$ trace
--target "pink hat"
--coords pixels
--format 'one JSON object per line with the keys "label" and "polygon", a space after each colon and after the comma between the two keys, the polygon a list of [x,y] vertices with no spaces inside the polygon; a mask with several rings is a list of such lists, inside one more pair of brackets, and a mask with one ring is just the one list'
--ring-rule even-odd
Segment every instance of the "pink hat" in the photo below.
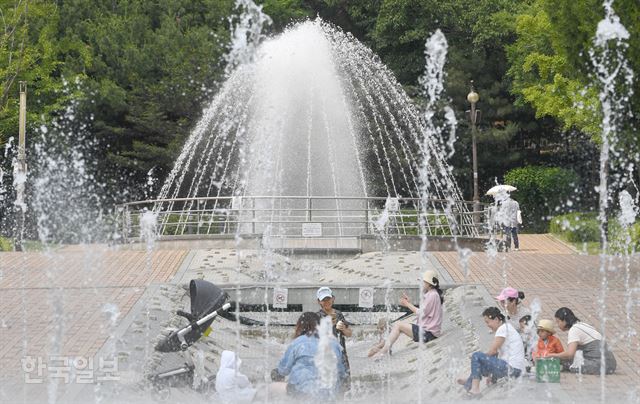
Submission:
{"label": "pink hat", "polygon": [[508,288],[503,289],[499,295],[495,297],[498,301],[503,301],[507,299],[508,298],[518,298],[519,294],[517,290],[511,287],[506,287]]}

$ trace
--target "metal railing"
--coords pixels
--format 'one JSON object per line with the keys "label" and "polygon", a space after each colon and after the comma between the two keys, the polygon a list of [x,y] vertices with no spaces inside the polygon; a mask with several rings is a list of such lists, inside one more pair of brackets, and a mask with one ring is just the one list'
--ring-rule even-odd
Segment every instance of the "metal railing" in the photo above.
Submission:
{"label": "metal railing", "polygon": [[155,234],[161,236],[259,234],[294,238],[317,237],[355,237],[366,234],[393,235],[421,235],[421,218],[427,235],[449,235],[476,236],[481,233],[488,216],[487,205],[481,203],[479,211],[473,212],[473,202],[459,201],[452,204],[443,199],[429,199],[423,211],[423,200],[416,198],[358,197],[252,196],[238,197],[209,197],[162,199],[124,203],[116,206],[118,233],[124,241],[139,238],[144,230],[143,214],[154,214]]}

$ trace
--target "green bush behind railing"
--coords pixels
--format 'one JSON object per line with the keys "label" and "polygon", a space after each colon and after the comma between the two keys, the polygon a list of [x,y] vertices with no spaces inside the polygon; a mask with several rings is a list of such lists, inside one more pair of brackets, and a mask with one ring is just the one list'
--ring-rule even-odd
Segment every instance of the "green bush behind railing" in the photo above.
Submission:
{"label": "green bush behind railing", "polygon": [[[600,235],[600,223],[596,212],[575,212],[557,216],[550,221],[549,228],[549,232],[555,234],[579,247],[586,245],[589,252],[596,253],[599,247]],[[622,253],[636,251],[640,251],[640,223],[636,223],[630,226],[625,230],[614,217],[609,219],[608,228],[609,253]]]}
{"label": "green bush behind railing", "polygon": [[[175,235],[178,230],[181,234],[222,234],[224,229],[226,219],[227,215],[197,214],[190,213],[188,214],[172,213],[170,214],[162,214],[158,219],[159,225],[164,223],[162,235]],[[134,231],[128,236],[135,237],[140,237],[140,214],[136,212],[130,215],[130,227]],[[235,224],[227,224],[230,226]],[[211,226],[209,223],[211,220]]]}
{"label": "green bush behind railing", "polygon": [[[390,219],[393,220],[393,226],[399,230],[403,230],[403,234],[410,235],[420,235],[420,225],[418,211],[414,209],[402,209],[399,216],[391,216]],[[427,223],[431,230],[430,235],[452,235],[447,216],[443,214],[428,214],[426,217]]]}

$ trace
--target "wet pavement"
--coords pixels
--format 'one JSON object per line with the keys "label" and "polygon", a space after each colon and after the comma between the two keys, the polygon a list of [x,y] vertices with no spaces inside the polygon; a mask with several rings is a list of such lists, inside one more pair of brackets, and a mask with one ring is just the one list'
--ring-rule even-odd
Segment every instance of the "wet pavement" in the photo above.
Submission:
{"label": "wet pavement", "polygon": [[[375,287],[377,291],[391,285],[410,287],[420,274],[421,256],[415,252],[369,253],[328,258],[289,256],[231,249],[157,249],[149,251],[93,246],[86,248],[65,248],[52,254],[32,253],[0,253],[0,402],[154,402],[163,398],[176,402],[216,402],[212,392],[200,393],[187,386],[172,388],[158,396],[147,376],[193,361],[202,365],[204,377],[216,374],[218,353],[227,348],[238,352],[243,361],[243,370],[255,384],[262,384],[284,350],[293,329],[279,326],[256,330],[220,318],[214,322],[213,333],[190,348],[191,358],[181,353],[161,354],[152,350],[156,342],[169,331],[186,323],[174,314],[176,309],[189,309],[187,286],[189,279],[198,278],[225,285],[265,284],[279,286],[337,284]],[[540,384],[528,376],[511,383],[500,383],[487,389],[482,400],[506,402],[515,399],[522,402],[599,402],[603,397],[621,402],[638,402],[640,346],[636,332],[639,316],[638,259],[607,275],[608,287],[603,306],[598,300],[602,278],[598,256],[584,256],[547,235],[521,235],[521,252],[471,255],[467,267],[461,265],[458,252],[436,252],[426,255],[426,265],[439,272],[443,283],[453,287],[446,292],[444,336],[422,347],[402,336],[395,345],[392,356],[378,363],[366,358],[366,351],[377,339],[374,326],[385,313],[349,313],[349,320],[357,324],[347,346],[353,370],[353,390],[344,400],[348,402],[394,402],[401,396],[406,402],[462,400],[462,389],[453,381],[468,372],[470,353],[487,347],[492,338],[479,315],[486,306],[495,304],[491,297],[507,284],[526,292],[526,305],[539,298],[543,317],[551,318],[558,306],[569,306],[585,321],[599,327],[599,309],[606,313],[607,335],[617,357],[619,370],[602,383],[598,376],[580,376],[563,373],[561,384]],[[295,322],[296,313],[271,313],[270,324]],[[265,320],[265,313],[244,313],[249,317]],[[566,343],[566,333],[558,333],[562,341]],[[111,366],[116,358],[117,372]],[[92,366],[82,364],[92,359]],[[265,262],[271,270],[265,273]]]}

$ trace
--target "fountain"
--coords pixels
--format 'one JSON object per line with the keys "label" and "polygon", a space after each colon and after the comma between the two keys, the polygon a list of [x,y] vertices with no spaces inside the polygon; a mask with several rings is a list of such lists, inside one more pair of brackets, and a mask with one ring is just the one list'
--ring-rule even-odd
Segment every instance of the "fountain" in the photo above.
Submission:
{"label": "fountain", "polygon": [[[520,258],[503,255],[492,245],[480,257],[457,241],[479,234],[446,161],[453,152],[456,122],[450,107],[438,112],[447,47],[445,36],[438,30],[426,41],[427,74],[421,79],[427,104],[424,113],[420,113],[385,66],[361,42],[320,20],[303,22],[268,40],[261,29],[269,21],[250,0],[238,1],[245,8],[237,41],[249,38],[251,43],[232,48],[228,58],[228,78],[194,129],[156,199],[122,205],[118,220],[139,239],[144,244],[126,243],[108,247],[92,244],[106,226],[100,213],[99,184],[94,184],[85,150],[91,143],[76,142],[78,147],[66,147],[87,128],[73,120],[73,104],[66,113],[68,120],[40,129],[41,138],[36,150],[41,164],[34,177],[33,205],[44,255],[11,255],[9,268],[0,267],[0,283],[20,286],[0,295],[0,306],[21,300],[20,313],[2,314],[0,332],[19,342],[23,359],[35,353],[71,356],[67,338],[79,327],[98,325],[94,338],[101,343],[84,351],[96,359],[117,358],[121,376],[113,383],[67,386],[51,376],[36,401],[62,402],[147,402],[165,398],[148,377],[180,363],[182,356],[162,357],[151,349],[165,335],[185,325],[174,311],[185,308],[190,279],[203,279],[219,285],[236,303],[234,321],[215,319],[212,337],[204,337],[189,347],[196,371],[192,386],[168,388],[173,401],[210,402],[212,392],[195,389],[208,383],[223,349],[233,349],[250,366],[243,367],[254,383],[263,383],[290,339],[291,327],[300,311],[317,310],[316,286],[330,284],[357,332],[348,343],[353,372],[351,390],[344,399],[393,402],[401,395],[409,395],[419,402],[457,399],[460,393],[452,386],[455,375],[467,367],[470,352],[484,347],[488,337],[478,311],[494,302],[474,272],[483,259],[498,267],[496,284],[509,284],[518,274],[509,266]],[[395,303],[402,289],[417,299],[420,289],[415,280],[425,267],[436,270],[447,288],[445,336],[427,344],[397,344],[394,356],[384,363],[371,363],[366,357],[376,320],[404,318]],[[593,57],[601,79],[604,111],[601,186],[603,224],[611,192],[632,181],[630,174],[609,182],[609,171],[632,172],[634,161],[616,150],[616,133],[623,101],[609,84],[633,78],[617,53],[612,56],[622,64],[612,64],[609,41],[627,39],[608,2],[607,17],[599,27]],[[601,332],[607,332],[611,275],[624,274],[626,319],[622,332],[633,350],[637,285],[632,251],[626,250],[618,266],[612,265],[612,255],[605,248],[601,258],[598,304]],[[310,225],[320,224],[320,235],[346,239],[370,232],[383,251],[343,251],[336,256],[326,253],[282,254],[278,237],[316,238],[318,228]],[[520,380],[496,387],[493,400],[549,401],[564,397],[551,385],[531,391],[531,384]],[[32,288],[46,289],[47,337],[44,349],[32,337],[32,321]],[[316,358],[324,383],[331,384],[333,358],[326,349],[331,333],[328,322],[321,325],[321,351]],[[638,200],[624,190],[618,195],[621,211],[617,221],[627,232],[638,216]],[[452,235],[454,252],[436,257],[430,251],[430,241],[440,234]],[[0,399],[32,400],[30,385],[15,393],[1,374]],[[416,236],[419,247],[399,252],[389,248],[393,234]],[[230,235],[226,245],[179,244],[185,239]],[[57,249],[52,235],[83,246]],[[534,320],[548,307],[535,297],[532,306]],[[247,234],[260,234],[263,243],[246,247]],[[143,281],[124,285],[118,276],[122,273]],[[608,386],[602,375],[599,399],[604,403]],[[168,235],[183,239],[162,246],[161,240]],[[83,310],[94,314],[91,321],[79,322]],[[436,113],[445,116],[443,125],[432,122]],[[37,284],[38,271],[41,267],[45,280]],[[255,325],[247,325],[240,316],[249,316]],[[630,403],[638,390],[629,389]],[[72,287],[62,283],[73,277]]]}
{"label": "fountain", "polygon": [[[323,236],[355,236],[366,233],[381,213],[389,197],[395,198],[395,227],[410,227],[418,234],[418,213],[421,205],[430,218],[426,223],[427,234],[455,234],[471,236],[478,235],[445,158],[450,155],[437,131],[429,128],[431,116],[422,116],[390,72],[372,52],[352,37],[319,20],[298,24],[257,47],[253,58],[247,57],[233,70],[189,138],[161,190],[153,209],[161,214],[159,235],[180,235],[192,233],[187,223],[197,222],[198,234],[216,234],[231,232],[262,234],[269,226],[271,235],[302,235],[305,222],[321,222]],[[429,198],[420,200],[419,182],[429,189]],[[445,206],[458,214],[444,215]],[[235,222],[228,218],[238,211]],[[446,143],[451,150],[452,138]]]}

